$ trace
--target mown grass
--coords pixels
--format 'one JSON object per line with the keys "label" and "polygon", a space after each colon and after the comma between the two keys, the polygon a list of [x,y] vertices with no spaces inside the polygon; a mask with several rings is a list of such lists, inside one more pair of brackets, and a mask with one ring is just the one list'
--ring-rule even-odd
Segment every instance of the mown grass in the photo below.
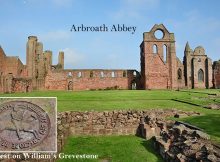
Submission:
{"label": "mown grass", "polygon": [[[174,108],[186,110],[190,110],[196,107],[188,104],[175,101],[172,99],[177,99],[186,101],[191,102],[201,103],[202,105],[206,105],[217,101],[213,101],[207,93],[211,91],[207,91],[203,90],[202,92],[208,92],[206,93],[192,93],[192,91],[183,91],[185,92],[175,91],[158,90],[150,91],[139,91],[117,90],[114,91],[46,91],[44,92],[40,91],[36,91],[28,93],[5,94],[1,96],[12,96],[21,97],[25,96],[29,97],[34,96],[43,97],[58,97],[58,111],[68,111],[72,110],[77,111],[89,111],[93,110],[98,111],[110,110],[121,109],[143,109],[166,108]],[[220,93],[216,90],[212,90],[211,93]]]}
{"label": "mown grass", "polygon": [[[220,143],[220,110],[213,110],[201,108],[210,104],[220,104],[220,90],[187,90],[175,91],[163,90],[141,91],[115,90],[113,91],[41,91],[36,91],[28,93],[3,94],[0,96],[19,97],[57,97],[58,101],[58,111],[99,111],[123,109],[138,109],[143,110],[159,108],[162,109],[168,109],[173,108],[188,111],[196,111],[201,113],[201,116],[191,117],[179,119],[197,126],[201,128],[206,132],[211,135],[211,139]],[[89,153],[98,154],[100,158],[112,158],[112,161],[116,162],[133,161],[143,161],[158,162],[162,160],[157,156],[153,150],[151,141],[145,141],[133,136],[110,136],[106,137],[70,137],[65,146],[63,152],[72,154]],[[219,94],[217,96],[212,94]],[[192,105],[194,104],[199,106]]]}
{"label": "mown grass", "polygon": [[114,162],[162,162],[162,161],[161,157],[157,154],[153,148],[153,145],[151,140],[147,141],[138,137],[134,136],[103,136],[95,137],[89,136],[85,136],[83,137],[71,137],[68,139],[66,144],[62,152],[65,152],[65,154],[91,154],[98,155],[98,159],[61,159],[57,161],[60,162],[68,162],[72,161],[83,162],[99,162],[103,160],[108,160]]}

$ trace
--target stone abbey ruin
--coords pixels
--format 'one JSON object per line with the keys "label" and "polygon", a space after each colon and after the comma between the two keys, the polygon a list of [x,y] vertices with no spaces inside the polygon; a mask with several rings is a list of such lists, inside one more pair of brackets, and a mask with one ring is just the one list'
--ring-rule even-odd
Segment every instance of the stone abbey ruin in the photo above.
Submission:
{"label": "stone abbey ruin", "polygon": [[[84,90],[107,89],[159,89],[200,88],[220,88],[220,61],[212,62],[211,58],[208,58],[203,47],[199,46],[192,50],[187,42],[182,63],[176,56],[175,40],[174,33],[170,33],[163,24],[157,25],[156,23],[150,31],[143,34],[143,40],[140,46],[141,73],[133,69],[64,69],[64,53],[59,51],[58,62],[57,66],[52,64],[52,52],[48,50],[43,51],[43,44],[39,42],[36,36],[29,36],[26,47],[26,65],[23,64],[18,57],[6,55],[0,46],[0,92],[4,93],[21,92],[28,92],[34,90]],[[159,31],[163,33],[161,38],[157,38],[155,33]]]}

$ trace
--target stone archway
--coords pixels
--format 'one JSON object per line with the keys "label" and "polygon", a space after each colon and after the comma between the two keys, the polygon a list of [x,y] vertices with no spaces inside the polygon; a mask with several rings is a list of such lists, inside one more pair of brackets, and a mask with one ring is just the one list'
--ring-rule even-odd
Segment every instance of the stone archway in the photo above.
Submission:
{"label": "stone archway", "polygon": [[132,90],[136,90],[137,89],[137,85],[135,79],[133,82],[132,80],[131,87]]}
{"label": "stone archway", "polygon": [[29,92],[29,85],[27,85],[26,88],[26,92]]}
{"label": "stone archway", "polygon": [[70,81],[68,83],[68,90],[73,90],[73,83],[74,82]]}

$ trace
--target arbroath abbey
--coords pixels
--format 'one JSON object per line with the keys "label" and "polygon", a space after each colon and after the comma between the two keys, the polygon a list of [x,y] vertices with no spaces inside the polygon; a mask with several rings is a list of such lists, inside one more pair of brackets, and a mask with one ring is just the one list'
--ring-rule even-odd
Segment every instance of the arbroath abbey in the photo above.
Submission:
{"label": "arbroath abbey", "polygon": [[[141,71],[139,72],[134,69],[64,69],[64,53],[59,51],[58,62],[56,65],[52,64],[52,52],[48,50],[43,51],[43,44],[39,42],[36,36],[29,36],[26,47],[26,65],[23,64],[18,57],[7,56],[2,48],[0,47],[0,93],[27,92],[35,90],[90,90],[113,89],[172,89],[213,88],[220,88],[220,61],[215,61],[213,64],[211,59],[207,56],[203,47],[199,46],[192,50],[188,42],[186,44],[182,63],[176,56],[175,40],[174,33],[170,33],[163,24],[157,25],[156,23],[150,31],[143,34],[143,40],[140,46],[140,59]],[[156,35],[157,32],[161,32],[162,35],[159,39]]]}

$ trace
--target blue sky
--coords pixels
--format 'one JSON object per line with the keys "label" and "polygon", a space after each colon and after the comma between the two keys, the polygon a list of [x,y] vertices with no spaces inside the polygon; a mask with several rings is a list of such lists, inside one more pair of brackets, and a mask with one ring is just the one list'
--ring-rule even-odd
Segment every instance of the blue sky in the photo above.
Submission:
{"label": "blue sky", "polygon": [[[139,46],[142,41],[142,33],[150,30],[154,24],[158,24],[163,23],[169,31],[175,33],[176,43],[176,48],[177,56],[182,60],[184,48],[188,40],[192,49],[200,45],[204,47],[208,56],[214,61],[220,59],[220,1],[216,0],[211,1],[205,0],[125,0],[96,0],[92,1],[84,0],[0,0],[0,18],[1,22],[0,29],[0,44],[7,55],[19,56],[24,64],[26,60],[26,44],[28,35],[36,35],[39,41],[43,42],[44,50],[53,50],[53,64],[57,64],[57,57],[59,49],[65,51],[65,68],[103,68],[107,69],[112,68],[135,69],[140,70]],[[124,24],[127,26],[137,26],[135,34],[127,32],[70,32],[70,29],[73,24],[76,25],[98,26],[105,24],[108,26],[120,24]]]}

